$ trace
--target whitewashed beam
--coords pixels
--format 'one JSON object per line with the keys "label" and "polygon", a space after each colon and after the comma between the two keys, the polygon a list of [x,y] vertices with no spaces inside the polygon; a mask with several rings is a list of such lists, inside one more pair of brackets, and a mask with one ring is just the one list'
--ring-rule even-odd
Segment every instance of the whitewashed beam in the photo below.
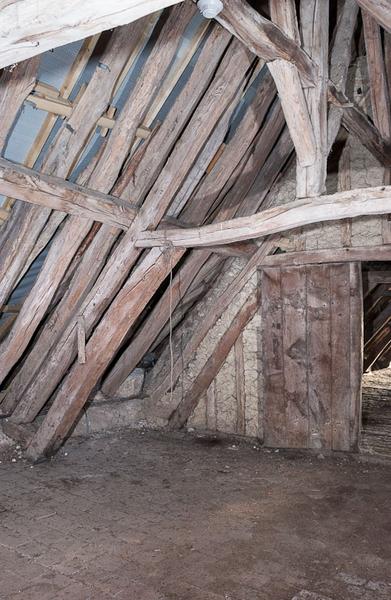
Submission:
{"label": "whitewashed beam", "polygon": [[306,225],[368,215],[377,215],[391,213],[391,186],[380,186],[380,187],[351,190],[330,195],[325,195],[317,199],[311,198],[305,198],[266,210],[251,216],[234,219],[197,228],[160,230],[152,232],[146,231],[139,234],[136,247],[168,246],[189,247],[200,247],[218,245],[252,239],[289,230]]}
{"label": "whitewashed beam", "polygon": [[183,0],[112,0],[108,2],[104,0],[87,1],[83,0],[15,0],[0,2],[0,67],[4,67],[49,50],[87,37],[106,30],[135,21],[149,14],[178,3]]}

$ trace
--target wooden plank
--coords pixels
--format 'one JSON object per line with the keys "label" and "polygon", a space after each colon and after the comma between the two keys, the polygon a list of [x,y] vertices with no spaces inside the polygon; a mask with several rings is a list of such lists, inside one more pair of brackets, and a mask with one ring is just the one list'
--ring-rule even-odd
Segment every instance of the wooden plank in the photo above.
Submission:
{"label": "wooden plank", "polygon": [[255,54],[268,61],[279,59],[289,61],[296,66],[307,85],[314,85],[317,71],[316,67],[309,57],[296,42],[286,35],[275,25],[263,17],[244,0],[224,0],[224,10],[217,17],[217,21],[235,36]]}
{"label": "wooden plank", "polygon": [[307,267],[307,348],[309,364],[308,373],[309,432],[308,441],[308,447],[316,449],[330,448],[332,444],[332,414],[331,381],[333,376],[331,363],[330,294],[330,267],[325,265]]}
{"label": "wooden plank", "polygon": [[127,198],[135,197],[140,204],[160,173],[176,141],[178,136],[192,112],[197,105],[205,91],[230,41],[230,36],[219,27],[215,27],[208,37],[198,59],[182,93],[179,106],[174,107],[167,115],[162,126],[157,132],[153,141],[146,150],[142,160],[136,168],[127,186]]}
{"label": "wooden plank", "polygon": [[40,58],[36,57],[4,70],[1,74],[0,81],[0,153],[4,153],[6,141],[16,117],[23,103],[35,84]]}
{"label": "wooden plank", "polygon": [[391,246],[387,244],[388,245],[339,248],[282,253],[266,256],[262,261],[261,266],[283,266],[296,265],[315,264],[336,262],[369,261],[391,261]]}
{"label": "wooden plank", "polygon": [[174,246],[191,247],[199,247],[224,244],[261,237],[267,235],[287,231],[305,225],[367,215],[374,215],[387,214],[391,212],[391,186],[380,186],[373,188],[365,188],[336,193],[328,196],[324,195],[318,199],[305,198],[284,204],[284,205],[265,210],[256,215],[249,217],[243,217],[201,227],[184,229],[169,229],[150,232],[144,231],[140,233],[136,242],[136,247],[144,247],[163,246],[169,243]]}
{"label": "wooden plank", "polygon": [[[276,84],[284,114],[293,143],[295,147],[298,162],[304,167],[314,163],[316,151],[314,133],[307,105],[298,70],[294,65],[284,60],[277,60],[267,64]],[[295,4],[294,0],[270,0],[269,4],[272,20],[291,39],[300,45],[300,38],[298,29]],[[293,105],[296,110],[291,110]]]}
{"label": "wooden plank", "polygon": [[293,448],[302,448],[308,446],[308,433],[309,411],[307,392],[307,372],[308,366],[306,330],[307,325],[306,286],[306,270],[298,267],[289,267],[281,271],[282,332],[283,348],[283,378],[284,386],[283,391],[286,415],[286,428],[283,446]]}
{"label": "wooden plank", "polygon": [[[34,94],[30,94],[26,100],[36,108],[53,114],[59,116],[67,117],[67,118],[71,117],[73,109],[73,104],[70,102],[65,104],[59,99],[47,98]],[[101,116],[97,121],[96,126],[106,130],[114,128],[115,119],[107,114]],[[147,139],[150,134],[150,130],[143,126],[137,128],[136,132],[136,136],[141,139]]]}
{"label": "wooden plank", "polygon": [[385,29],[391,34],[391,7],[390,0],[356,0],[362,9],[366,11]]}
{"label": "wooden plank", "polygon": [[35,0],[12,0],[1,7],[0,14],[0,67],[6,66],[46,51],[84,38],[103,31],[136,21],[149,14],[181,1],[182,0],[113,0],[109,5],[103,0],[97,0],[92,3],[85,3],[78,0],[72,0],[72,4],[59,2],[54,3],[50,0],[41,0],[38,5]]}
{"label": "wooden plank", "polygon": [[370,89],[373,120],[381,135],[388,140],[391,136],[391,120],[390,103],[382,45],[382,40],[380,27],[372,16],[366,11],[362,9],[362,16],[364,28],[366,50]]}
{"label": "wooden plank", "polygon": [[[345,92],[346,84],[351,57],[351,51],[354,32],[357,24],[358,6],[356,0],[345,0],[342,7],[339,12],[337,23],[335,29],[334,38],[330,55],[330,78],[338,89],[344,93]],[[333,105],[329,107],[328,122],[328,151],[330,152],[335,140],[341,125],[343,110]]]}
{"label": "wooden plank", "polygon": [[284,391],[284,367],[283,340],[282,336],[283,326],[281,287],[281,269],[266,269],[261,270],[261,338],[263,361],[264,395],[263,399],[264,435],[264,445],[271,447],[281,447],[285,445],[287,429],[286,406]]}
{"label": "wooden plank", "polygon": [[200,398],[207,390],[216,376],[243,329],[254,315],[257,309],[257,301],[256,297],[252,296],[240,308],[228,328],[219,340],[214,350],[199,373],[184,397],[170,417],[169,420],[169,427],[175,429],[183,427],[196,407]]}
{"label": "wooden plank", "polygon": [[[87,336],[110,302],[113,296],[122,285],[140,252],[133,244],[137,231],[147,226],[156,227],[188,173],[216,124],[229,107],[234,110],[235,104],[231,107],[232,102],[245,84],[246,78],[245,74],[251,62],[248,52],[235,41],[231,44],[222,61],[209,88],[187,124],[189,135],[183,134],[170,156],[164,169],[156,181],[132,227],[114,250],[97,283],[82,303],[79,313],[84,314]],[[71,364],[75,355],[74,340],[74,319],[72,318],[51,356],[55,369],[51,368],[49,363],[44,364],[24,396],[29,396],[29,405],[34,407],[45,402]],[[131,323],[130,315],[121,322],[118,315],[110,309],[115,305],[111,304],[102,322],[110,322],[116,331],[107,352],[117,343],[121,343]],[[87,361],[86,368],[91,368],[92,377],[96,374],[94,360],[103,361],[103,355],[98,359],[100,352],[89,354],[87,345]],[[140,311],[149,300],[155,289],[152,284],[150,291],[137,294]],[[126,296],[122,298],[122,309],[127,315]],[[149,273],[149,253],[140,265],[146,261],[146,273]],[[182,250],[174,254],[174,264],[183,254]],[[56,417],[61,421],[62,408]],[[159,276],[163,277],[164,269],[160,268]],[[73,368],[68,375],[73,378]],[[119,327],[126,327],[126,332],[122,331]],[[133,282],[133,273],[128,281]],[[108,356],[106,366],[112,358]]]}
{"label": "wooden plank", "polygon": [[83,316],[80,316],[78,320],[77,327],[78,354],[78,364],[85,364],[86,360],[86,354],[85,350],[86,342],[85,329],[85,325]]}
{"label": "wooden plank", "polygon": [[330,285],[330,313],[331,371],[332,375],[330,379],[331,385],[332,449],[339,451],[351,451],[350,414],[351,390],[351,369],[350,294],[350,264],[340,265],[329,265]]}
{"label": "wooden plank", "polygon": [[246,402],[245,379],[244,345],[243,340],[243,332],[241,332],[234,344],[235,368],[235,376],[236,398],[237,407],[236,424],[236,431],[238,434],[245,435],[246,431]]}
{"label": "wooden plank", "polygon": [[373,155],[383,166],[391,167],[391,145],[389,140],[383,138],[378,130],[369,120],[364,113],[341,92],[340,92],[331,84],[329,84],[328,94],[329,100],[333,105],[343,108],[342,123],[346,130],[358,139]]}
{"label": "wooden plank", "polygon": [[133,205],[120,199],[85,188],[67,181],[58,177],[46,175],[4,159],[0,158],[0,193],[40,206],[46,207],[111,225],[120,229],[127,230],[137,214],[137,208]]}
{"label": "wooden plank", "polygon": [[363,362],[363,296],[362,273],[360,264],[351,262],[349,266],[350,270],[350,446],[351,450],[358,450],[360,440],[362,407],[362,396],[361,392],[362,384]]}
{"label": "wooden plank", "polygon": [[327,98],[328,76],[328,67],[329,9],[329,2],[314,0],[302,0],[300,4],[300,24],[303,47],[317,65],[318,69],[318,76],[315,87],[306,90],[306,96],[309,112],[311,118],[316,147],[315,158],[310,166],[302,166],[299,161],[297,167],[297,173],[296,192],[298,197],[317,196],[324,193],[327,170],[328,142],[327,137],[327,113],[328,107]]}

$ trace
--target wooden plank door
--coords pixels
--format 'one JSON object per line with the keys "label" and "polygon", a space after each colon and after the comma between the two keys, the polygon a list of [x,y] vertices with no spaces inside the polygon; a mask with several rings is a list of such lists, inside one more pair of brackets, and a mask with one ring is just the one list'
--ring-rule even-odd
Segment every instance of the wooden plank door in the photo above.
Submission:
{"label": "wooden plank door", "polygon": [[261,269],[261,294],[262,338],[264,442],[266,446],[273,447],[328,449],[347,451],[357,449],[360,425],[361,405],[362,351],[362,332],[363,322],[361,270],[359,263],[333,263],[327,264]]}

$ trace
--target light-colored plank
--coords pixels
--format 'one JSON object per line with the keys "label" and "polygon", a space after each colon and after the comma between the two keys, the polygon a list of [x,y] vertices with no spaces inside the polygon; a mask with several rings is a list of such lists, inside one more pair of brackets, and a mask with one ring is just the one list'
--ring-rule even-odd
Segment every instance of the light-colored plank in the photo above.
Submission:
{"label": "light-colored plank", "polygon": [[72,0],[65,2],[49,0],[42,0],[38,3],[34,0],[9,0],[0,7],[0,68],[9,65],[46,51],[121,25],[127,24],[166,7],[177,3],[182,0],[112,0],[109,4],[104,0],[96,0],[92,2],[86,2],[79,0]]}
{"label": "light-colored plank", "polygon": [[199,247],[224,244],[238,241],[251,239],[285,231],[302,226],[326,221],[330,221],[367,215],[374,215],[387,214],[391,212],[391,186],[382,186],[373,188],[365,188],[342,192],[327,196],[323,196],[318,199],[306,198],[265,210],[251,217],[241,217],[216,224],[207,225],[199,228],[161,230],[152,232],[141,232],[136,242],[136,247],[144,247],[163,246],[169,243],[174,246],[191,247]]}
{"label": "light-colored plank", "polygon": [[[294,65],[284,60],[277,60],[267,64],[274,78],[290,134],[296,150],[297,159],[302,167],[314,164],[316,150],[314,133],[307,105],[298,70]],[[296,42],[300,43],[297,21],[295,4],[294,0],[270,0],[269,4],[272,20],[285,34]]]}
{"label": "light-colored plank", "polygon": [[315,197],[324,193],[327,170],[328,145],[327,140],[327,121],[328,51],[329,25],[329,5],[328,1],[308,0],[302,0],[300,4],[300,24],[303,47],[318,67],[318,75],[315,87],[306,90],[306,97],[314,133],[316,153],[313,163],[308,166],[302,166],[299,161],[297,165],[297,172],[296,193],[298,197]]}

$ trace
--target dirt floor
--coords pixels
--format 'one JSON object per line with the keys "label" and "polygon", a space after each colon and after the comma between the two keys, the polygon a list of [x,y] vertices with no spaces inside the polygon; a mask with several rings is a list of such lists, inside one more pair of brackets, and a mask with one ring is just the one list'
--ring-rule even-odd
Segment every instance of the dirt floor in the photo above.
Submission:
{"label": "dirt floor", "polygon": [[0,598],[31,600],[125,599],[140,600],[289,600],[302,589],[336,600],[389,600],[391,596],[391,465],[364,462],[344,456],[328,457],[262,450],[256,446],[187,435],[164,436],[157,433],[128,432],[84,441],[72,440],[54,460],[32,467],[16,454],[2,459],[0,467]]}

